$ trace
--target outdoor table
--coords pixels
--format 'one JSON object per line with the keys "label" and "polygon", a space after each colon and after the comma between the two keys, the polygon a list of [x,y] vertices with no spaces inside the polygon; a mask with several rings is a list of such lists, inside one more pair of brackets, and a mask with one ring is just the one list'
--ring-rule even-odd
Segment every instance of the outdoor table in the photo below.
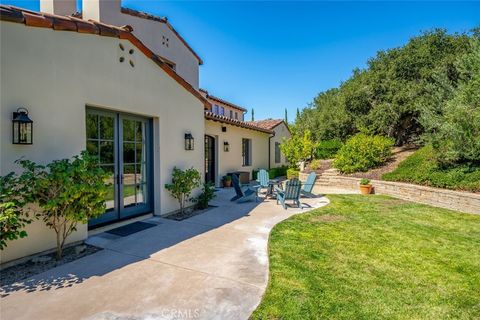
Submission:
{"label": "outdoor table", "polygon": [[276,197],[275,196],[274,191],[274,187],[277,186],[281,187],[282,182],[280,181],[274,180],[270,180],[268,183],[267,195],[265,196],[272,198]]}

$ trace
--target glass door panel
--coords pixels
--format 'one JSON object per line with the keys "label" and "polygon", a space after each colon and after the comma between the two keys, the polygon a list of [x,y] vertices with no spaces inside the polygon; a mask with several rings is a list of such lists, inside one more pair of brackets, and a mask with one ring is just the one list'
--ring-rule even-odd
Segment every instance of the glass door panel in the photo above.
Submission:
{"label": "glass door panel", "polygon": [[147,198],[148,186],[147,172],[148,168],[146,161],[147,155],[146,135],[148,124],[147,120],[140,119],[127,116],[121,116],[122,134],[122,157],[120,162],[123,169],[122,184],[121,205],[124,210],[120,213],[123,217],[131,215],[143,210],[148,206]]}
{"label": "glass door panel", "polygon": [[105,214],[89,222],[90,226],[103,224],[151,211],[151,204],[149,193],[151,186],[149,182],[150,132],[150,120],[126,115],[95,110],[88,110],[86,118],[87,151],[98,158],[99,164],[109,175],[106,181],[109,185],[106,199],[106,210]]}
{"label": "glass door panel", "polygon": [[116,144],[115,133],[117,129],[116,122],[116,118],[114,114],[100,112],[98,113],[87,113],[86,121],[87,141],[87,151],[98,158],[99,164],[109,175],[105,182],[109,185],[105,199],[106,207],[106,213],[96,219],[92,219],[89,223],[91,225],[99,224],[114,220],[118,218],[117,201],[118,186],[116,183],[116,173],[117,169],[116,162]]}

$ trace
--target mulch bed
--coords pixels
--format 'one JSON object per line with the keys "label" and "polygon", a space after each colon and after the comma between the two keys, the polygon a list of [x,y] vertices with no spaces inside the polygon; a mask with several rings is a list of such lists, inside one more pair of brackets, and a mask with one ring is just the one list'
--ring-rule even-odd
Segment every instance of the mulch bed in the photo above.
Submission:
{"label": "mulch bed", "polygon": [[[57,261],[55,257],[56,253],[55,252],[35,257],[25,262],[17,264],[7,268],[0,270],[0,286],[7,286],[20,281],[49,270],[56,267],[73,261],[92,254],[103,249],[90,245],[85,244],[81,245],[73,246],[64,249],[62,260]],[[79,249],[85,249],[82,251]]]}
{"label": "mulch bed", "polygon": [[181,221],[195,216],[206,212],[212,209],[217,207],[218,206],[209,205],[209,207],[205,209],[197,209],[189,211],[185,211],[183,215],[180,213],[173,214],[165,217],[167,219],[175,220],[177,221]]}

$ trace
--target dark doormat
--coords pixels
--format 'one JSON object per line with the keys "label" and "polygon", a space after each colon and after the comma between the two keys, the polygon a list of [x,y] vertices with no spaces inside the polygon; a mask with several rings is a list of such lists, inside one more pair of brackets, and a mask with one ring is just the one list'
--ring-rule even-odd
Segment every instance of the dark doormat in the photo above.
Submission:
{"label": "dark doormat", "polygon": [[143,230],[156,226],[156,224],[149,223],[143,222],[136,222],[120,227],[119,227],[105,232],[112,234],[123,237],[130,235]]}

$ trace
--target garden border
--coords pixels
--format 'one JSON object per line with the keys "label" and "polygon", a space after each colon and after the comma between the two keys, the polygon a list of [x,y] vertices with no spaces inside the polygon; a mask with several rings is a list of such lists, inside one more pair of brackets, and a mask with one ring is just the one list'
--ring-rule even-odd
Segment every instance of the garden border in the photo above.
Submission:
{"label": "garden border", "polygon": [[[429,187],[400,182],[396,182],[377,180],[371,180],[371,184],[373,185],[375,194],[387,195],[406,200],[448,209],[474,214],[480,214],[480,194]],[[342,188],[350,190],[359,190],[359,183],[361,178],[350,177],[339,175],[335,169],[331,169],[326,171],[317,178],[315,185],[321,188],[330,187],[338,189]],[[299,173],[300,180],[305,181],[307,173]]]}

